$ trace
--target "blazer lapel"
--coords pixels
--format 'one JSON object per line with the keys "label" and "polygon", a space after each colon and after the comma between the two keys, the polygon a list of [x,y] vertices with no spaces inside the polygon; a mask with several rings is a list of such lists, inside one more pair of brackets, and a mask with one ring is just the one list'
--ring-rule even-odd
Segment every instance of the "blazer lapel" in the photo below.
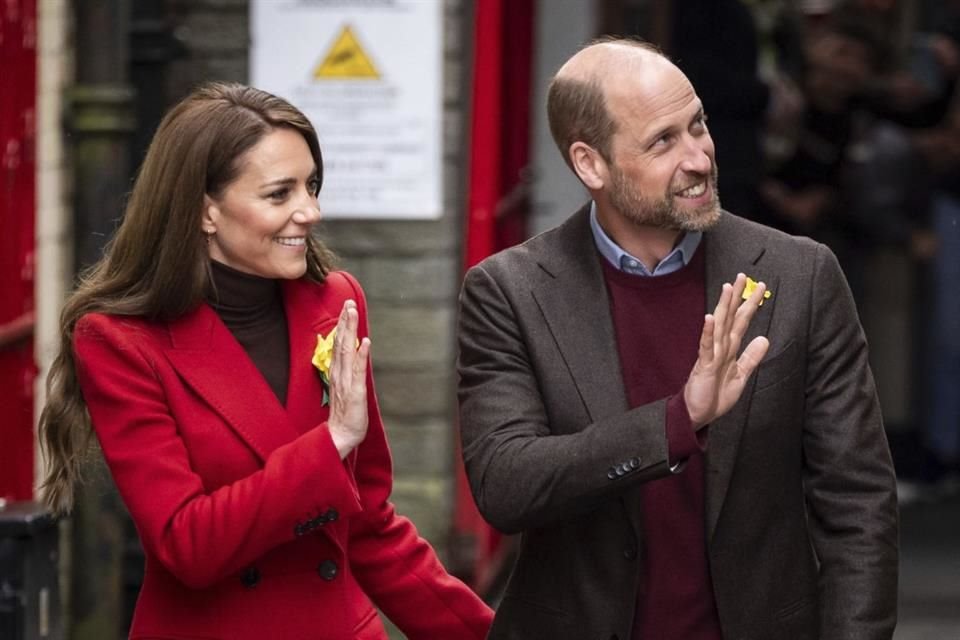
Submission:
{"label": "blazer lapel", "polygon": [[[533,294],[562,355],[591,419],[595,420],[628,410],[607,291],[589,227],[589,207],[584,207],[558,230],[559,238],[555,253],[544,253],[538,257],[541,266],[553,280],[550,286],[537,287]],[[747,330],[740,349],[757,336],[767,334],[776,302],[777,274],[766,271],[760,262],[765,250],[761,235],[725,211],[718,224],[705,234],[702,249],[706,251],[705,308],[712,312],[718,302],[722,283],[733,282],[739,271],[756,280],[765,282],[774,295],[761,306]],[[712,538],[730,481],[756,378],[755,373],[748,382],[739,402],[726,414],[710,425],[706,461],[706,524],[708,540]],[[622,500],[631,523],[640,532],[639,490],[625,495]]]}
{"label": "blazer lapel", "polygon": [[283,408],[255,365],[209,305],[202,304],[193,312],[169,324],[172,346],[166,353],[168,359],[179,374],[194,391],[223,418],[242,440],[264,461],[274,449],[292,440],[298,435],[292,427]]}
{"label": "blazer lapel", "polygon": [[[763,281],[774,295],[763,303],[748,328],[741,344],[741,351],[754,337],[767,335],[777,298],[778,275],[765,270],[760,262],[765,249],[759,233],[724,211],[719,223],[704,235],[704,247],[706,251],[706,307],[711,313],[718,302],[723,283],[732,283],[738,273],[742,272],[757,281]],[[706,529],[708,542],[712,539],[730,481],[739,445],[749,410],[756,378],[755,372],[748,381],[740,399],[729,412],[709,425],[709,441],[706,453]]]}
{"label": "blazer lapel", "polygon": [[593,244],[587,207],[577,213],[559,229],[561,244],[557,252],[540,256],[540,264],[552,279],[550,285],[534,289],[533,295],[553,336],[590,417],[595,421],[607,416],[623,412],[628,409],[607,292],[597,254]]}

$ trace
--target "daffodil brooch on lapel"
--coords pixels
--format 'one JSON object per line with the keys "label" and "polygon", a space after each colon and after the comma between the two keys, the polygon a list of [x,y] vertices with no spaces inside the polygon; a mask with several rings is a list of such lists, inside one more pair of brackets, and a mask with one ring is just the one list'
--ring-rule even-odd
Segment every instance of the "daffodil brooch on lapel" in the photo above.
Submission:
{"label": "daffodil brooch on lapel", "polygon": [[319,372],[323,386],[323,394],[321,406],[326,406],[329,402],[329,375],[333,353],[333,347],[336,330],[335,326],[325,338],[322,334],[317,334],[317,344],[312,359],[312,363]]}
{"label": "daffodil brooch on lapel", "polygon": [[[329,403],[330,371],[333,356],[336,327],[334,327],[326,337],[321,334],[317,334],[317,344],[314,351],[312,359],[312,363],[319,372],[323,386],[323,394],[321,406],[325,406]],[[354,348],[358,349],[360,344],[359,339],[356,339]]]}
{"label": "daffodil brooch on lapel", "polygon": [[[759,283],[748,276],[746,279],[746,283],[743,291],[741,297],[743,300],[747,300],[752,294],[758,285]],[[764,300],[772,297],[772,293],[770,290],[766,290],[763,295],[763,299],[760,300],[759,306],[763,305]]]}

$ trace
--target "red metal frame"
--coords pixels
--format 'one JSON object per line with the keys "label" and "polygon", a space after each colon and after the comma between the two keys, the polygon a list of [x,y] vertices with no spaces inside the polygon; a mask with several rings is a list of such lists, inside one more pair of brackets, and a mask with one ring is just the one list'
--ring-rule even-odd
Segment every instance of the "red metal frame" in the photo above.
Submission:
{"label": "red metal frame", "polygon": [[6,0],[0,4],[0,171],[0,497],[10,500],[27,500],[33,498],[34,458],[34,383],[36,376],[33,345],[34,283],[36,140],[36,0]]}

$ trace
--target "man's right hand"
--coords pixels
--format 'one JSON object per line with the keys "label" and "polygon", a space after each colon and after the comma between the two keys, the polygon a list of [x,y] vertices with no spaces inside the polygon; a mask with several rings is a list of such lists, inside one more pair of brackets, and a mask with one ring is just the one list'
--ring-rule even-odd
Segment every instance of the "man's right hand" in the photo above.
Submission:
{"label": "man's right hand", "polygon": [[698,356],[684,389],[684,400],[694,428],[699,429],[728,412],[741,396],[747,380],[762,360],[769,346],[767,337],[760,336],[752,340],[737,359],[742,339],[763,298],[765,283],[759,283],[747,300],[740,302],[746,283],[746,275],[739,273],[733,285],[725,283],[717,306],[713,314],[706,315],[700,341]]}

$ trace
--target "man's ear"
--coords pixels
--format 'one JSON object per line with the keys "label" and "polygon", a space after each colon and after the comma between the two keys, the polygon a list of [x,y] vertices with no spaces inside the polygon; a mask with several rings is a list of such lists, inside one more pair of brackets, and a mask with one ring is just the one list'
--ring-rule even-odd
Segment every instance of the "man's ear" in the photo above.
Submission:
{"label": "man's ear", "polygon": [[608,179],[608,165],[598,151],[580,140],[570,146],[569,152],[572,166],[576,174],[587,188],[592,191],[600,190],[604,187]]}
{"label": "man's ear", "polygon": [[204,198],[202,218],[201,224],[203,233],[209,236],[215,234],[217,230],[217,222],[220,216],[220,212],[219,207],[215,201],[208,194],[204,194]]}

